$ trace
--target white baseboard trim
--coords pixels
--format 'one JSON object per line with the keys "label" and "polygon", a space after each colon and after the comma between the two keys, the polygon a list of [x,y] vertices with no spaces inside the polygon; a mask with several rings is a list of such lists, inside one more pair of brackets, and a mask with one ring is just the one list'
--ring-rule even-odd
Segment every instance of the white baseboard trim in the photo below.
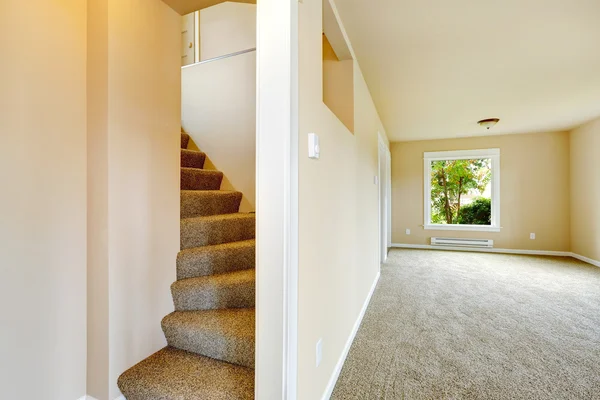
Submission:
{"label": "white baseboard trim", "polygon": [[417,244],[408,244],[392,243],[391,248],[423,249],[438,250],[475,252],[496,253],[509,254],[532,255],[561,256],[562,257],[572,257],[595,266],[600,267],[600,261],[595,260],[572,252],[550,251],[540,250],[512,249],[493,248],[489,249],[483,248],[469,248],[445,246],[437,246]]}
{"label": "white baseboard trim", "polygon": [[322,400],[329,400],[332,394],[352,344],[360,326],[371,299],[375,290],[381,274],[382,273],[378,272],[357,319],[354,325],[351,333],[347,341],[343,351],[336,365],[322,398]]}
{"label": "white baseboard trim", "polygon": [[575,253],[570,253],[570,256],[584,262],[588,263],[597,267],[600,267],[600,261],[589,258]]}
{"label": "white baseboard trim", "polygon": [[514,249],[490,248],[470,248],[446,246],[438,246],[415,244],[404,244],[394,243],[390,246],[393,248],[424,249],[455,251],[478,252],[510,254],[535,255],[560,256],[571,256],[571,252],[554,251],[536,250]]}
{"label": "white baseboard trim", "polygon": [[[85,396],[84,396],[77,400],[98,400],[92,396],[88,395],[87,395]],[[121,395],[114,400],[126,400],[124,396],[122,395]]]}

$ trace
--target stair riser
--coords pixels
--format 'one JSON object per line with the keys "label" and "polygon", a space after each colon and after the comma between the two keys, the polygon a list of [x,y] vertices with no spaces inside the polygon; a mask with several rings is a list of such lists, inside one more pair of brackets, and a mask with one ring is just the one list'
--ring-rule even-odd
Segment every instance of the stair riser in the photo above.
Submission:
{"label": "stair riser", "polygon": [[247,244],[247,242],[235,247],[226,247],[216,248],[206,247],[195,249],[186,250],[179,253],[177,257],[177,278],[178,280],[215,274],[219,274],[247,269],[255,267],[255,245],[253,241]]}
{"label": "stair riser", "polygon": [[255,218],[245,218],[243,219],[213,220],[190,219],[188,220],[181,220],[181,229],[180,240],[181,250],[196,247],[248,240],[255,238]]}
{"label": "stair riser", "polygon": [[192,151],[188,151],[182,150],[181,155],[181,168],[195,168],[202,169],[204,165],[206,157],[204,153]]}
{"label": "stair riser", "polygon": [[230,192],[212,191],[205,192],[201,191],[196,192],[192,191],[181,191],[180,217],[182,218],[237,213],[242,199],[242,194],[238,192],[228,193]]}
{"label": "stair riser", "polygon": [[220,188],[223,177],[222,173],[215,171],[211,171],[199,169],[185,169],[181,168],[181,177],[180,186],[181,190],[219,190]]}
{"label": "stair riser", "polygon": [[163,331],[169,345],[176,348],[216,359],[250,368],[254,368],[255,364],[255,346],[253,341],[246,338],[227,338],[214,333],[201,332],[193,329],[175,328],[167,326],[163,323]]}
{"label": "stair riser", "polygon": [[181,148],[183,149],[187,149],[188,144],[190,139],[189,135],[184,133],[181,133]]}
{"label": "stair riser", "polygon": [[219,287],[207,287],[200,290],[194,287],[188,287],[182,288],[175,283],[171,288],[175,309],[177,311],[210,310],[215,309],[238,308],[251,308],[255,307],[255,282],[245,282]]}

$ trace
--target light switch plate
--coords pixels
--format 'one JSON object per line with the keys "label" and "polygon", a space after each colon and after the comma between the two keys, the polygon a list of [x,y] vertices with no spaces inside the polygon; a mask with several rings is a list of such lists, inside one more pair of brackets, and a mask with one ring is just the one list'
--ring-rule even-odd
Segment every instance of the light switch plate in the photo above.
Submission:
{"label": "light switch plate", "polygon": [[322,339],[319,339],[316,345],[316,367],[320,367],[319,366],[322,360]]}
{"label": "light switch plate", "polygon": [[308,154],[309,158],[314,159],[319,159],[320,157],[320,151],[319,136],[314,133],[309,133],[308,136]]}
{"label": "light switch plate", "polygon": [[536,238],[536,234],[534,233],[530,233],[530,239],[534,240]]}
{"label": "light switch plate", "polygon": [[406,229],[405,233],[407,234],[405,235],[410,235],[411,234],[411,230],[410,229]]}

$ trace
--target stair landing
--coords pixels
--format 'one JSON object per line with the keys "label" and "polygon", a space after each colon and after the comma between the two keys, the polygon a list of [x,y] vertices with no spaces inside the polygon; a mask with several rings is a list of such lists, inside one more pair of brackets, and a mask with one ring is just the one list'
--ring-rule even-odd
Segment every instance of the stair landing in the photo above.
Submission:
{"label": "stair landing", "polygon": [[166,347],[139,363],[120,376],[118,384],[127,400],[247,400],[254,399],[254,370],[240,366],[227,363],[171,347]]}

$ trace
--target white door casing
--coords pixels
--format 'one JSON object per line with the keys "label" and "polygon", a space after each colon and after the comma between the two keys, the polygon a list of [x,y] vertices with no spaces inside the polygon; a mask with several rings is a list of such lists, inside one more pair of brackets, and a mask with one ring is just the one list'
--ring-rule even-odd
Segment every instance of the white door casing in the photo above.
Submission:
{"label": "white door casing", "polygon": [[387,252],[389,241],[390,197],[390,188],[391,184],[390,175],[390,169],[389,150],[382,138],[380,133],[378,136],[378,163],[379,185],[378,189],[379,193],[379,257],[380,263],[386,262],[387,256]]}
{"label": "white door casing", "polygon": [[297,361],[298,261],[298,0],[258,0],[257,5],[257,80],[256,209],[257,213],[256,228],[256,274],[256,345],[255,398],[296,400]]}

